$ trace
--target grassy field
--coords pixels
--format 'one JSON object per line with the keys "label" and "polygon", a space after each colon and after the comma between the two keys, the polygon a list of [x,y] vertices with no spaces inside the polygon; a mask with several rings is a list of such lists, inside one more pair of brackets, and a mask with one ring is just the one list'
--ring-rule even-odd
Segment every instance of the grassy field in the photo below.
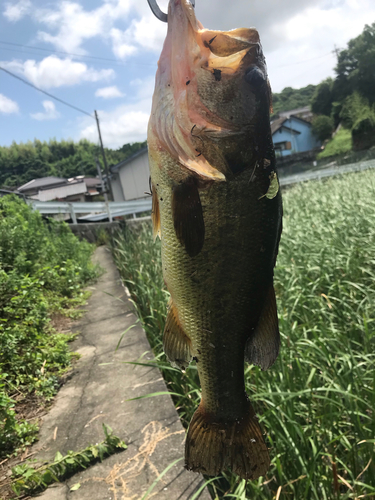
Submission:
{"label": "grassy field", "polygon": [[[268,372],[262,372],[255,366],[245,366],[247,389],[267,433],[272,463],[266,478],[246,483],[227,472],[209,485],[214,498],[248,499],[306,499],[323,500],[375,498],[375,331],[375,171],[358,174],[350,174],[320,182],[303,183],[284,193],[284,227],[275,274],[275,287],[277,296],[282,346],[277,362]],[[150,226],[145,225],[138,231],[119,234],[115,242],[114,253],[118,267],[130,290],[139,315],[171,391],[181,395],[174,398],[183,422],[186,426],[198,404],[200,394],[196,368],[193,364],[183,374],[169,366],[162,353],[161,340],[168,296],[161,276],[160,243],[152,243]]]}
{"label": "grassy field", "polygon": [[351,131],[347,129],[341,128],[333,138],[326,144],[325,148],[322,152],[318,154],[318,159],[326,158],[346,153],[352,150],[352,142]]}

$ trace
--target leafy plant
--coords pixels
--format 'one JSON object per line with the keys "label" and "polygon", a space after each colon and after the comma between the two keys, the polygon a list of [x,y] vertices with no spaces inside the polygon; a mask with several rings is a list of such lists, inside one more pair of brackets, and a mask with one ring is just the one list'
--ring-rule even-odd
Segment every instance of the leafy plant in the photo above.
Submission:
{"label": "leafy plant", "polygon": [[[25,492],[29,495],[37,491],[41,491],[47,488],[52,483],[57,482],[86,468],[99,460],[101,461],[106,457],[127,448],[126,444],[116,436],[113,433],[111,428],[103,424],[103,428],[105,435],[105,439],[101,442],[95,445],[91,445],[82,450],[76,452],[70,451],[64,456],[59,452],[55,455],[54,461],[37,467],[31,460],[16,466],[12,470],[12,489],[18,495]],[[79,488],[79,484],[72,487],[73,491]]]}
{"label": "leafy plant", "polygon": [[318,140],[322,141],[322,142],[331,137],[333,130],[333,123],[330,117],[323,115],[319,115],[321,116],[317,116],[313,119],[312,126],[312,132]]}
{"label": "leafy plant", "polygon": [[72,308],[84,302],[88,294],[82,291],[83,285],[97,276],[97,271],[90,258],[94,247],[86,242],[80,242],[71,232],[67,225],[51,220],[47,225],[38,212],[34,212],[27,204],[16,198],[7,196],[0,199],[0,389],[0,457],[10,453],[17,447],[30,444],[36,437],[36,425],[19,420],[12,396],[17,393],[19,399],[33,393],[43,400],[50,400],[57,391],[60,374],[69,367],[72,357],[68,343],[74,336],[56,333],[50,324],[51,316],[56,313],[72,317]]}

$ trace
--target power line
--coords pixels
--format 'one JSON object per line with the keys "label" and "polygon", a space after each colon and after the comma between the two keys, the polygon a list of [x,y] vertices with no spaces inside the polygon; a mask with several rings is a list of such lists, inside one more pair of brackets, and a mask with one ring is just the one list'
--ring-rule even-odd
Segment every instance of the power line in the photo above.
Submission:
{"label": "power line", "polygon": [[[34,57],[35,58],[43,58],[48,56],[41,53],[36,52],[32,52],[32,50],[25,50],[21,48],[4,47],[0,46],[0,50],[4,52],[4,50]],[[114,63],[110,63],[106,61],[95,60],[91,61],[82,60],[80,61],[76,60],[72,62],[90,63],[92,65],[98,65],[103,66],[104,64],[107,68],[111,68],[114,66],[127,66],[128,64],[120,62]],[[56,53],[50,50],[48,55],[53,55]],[[84,57],[83,55],[79,57]],[[133,63],[129,63],[130,65]],[[1,45],[1,40],[0,43]]]}
{"label": "power line", "polygon": [[[153,64],[143,63],[124,63],[115,59],[89,55],[72,53],[63,51],[54,51],[49,49],[21,44],[0,40],[0,43],[3,44],[10,45],[18,47],[25,48],[47,52],[51,54],[59,54],[76,57],[82,58],[86,58],[94,60],[99,60],[105,62],[110,62],[114,63],[118,65],[130,65],[128,64],[143,66],[154,66]],[[6,50],[11,50],[10,48]]]}
{"label": "power line", "polygon": [[94,116],[87,112],[51,94],[43,90],[13,73],[10,71],[0,66],[0,70],[4,71],[5,72],[11,76],[19,80],[38,91],[63,104],[84,114],[90,117],[95,120]]}
{"label": "power line", "polygon": [[324,54],[325,55],[318,56],[313,58],[300,61],[293,63],[288,64],[274,67],[275,69],[278,68],[286,67],[295,65],[319,59],[326,57],[334,52],[335,51],[331,51]]}

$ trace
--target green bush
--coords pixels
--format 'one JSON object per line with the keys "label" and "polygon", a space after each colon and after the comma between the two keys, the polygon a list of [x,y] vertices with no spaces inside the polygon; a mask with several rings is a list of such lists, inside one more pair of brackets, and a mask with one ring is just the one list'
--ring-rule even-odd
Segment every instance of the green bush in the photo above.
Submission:
{"label": "green bush", "polygon": [[361,150],[368,149],[375,145],[375,114],[369,110],[365,114],[354,123],[352,130],[353,150],[357,151]]}
{"label": "green bush", "polygon": [[16,447],[28,443],[35,438],[36,427],[18,420],[12,396],[15,392],[26,395],[32,393],[45,400],[51,399],[57,390],[59,374],[69,366],[72,356],[67,344],[74,336],[55,333],[50,324],[50,316],[55,312],[63,312],[83,300],[82,286],[96,276],[96,270],[90,259],[94,246],[78,240],[71,232],[66,224],[52,220],[45,222],[39,213],[34,211],[24,202],[14,197],[0,198],[0,417],[0,456],[9,453]]}
{"label": "green bush", "polygon": [[354,125],[365,117],[370,116],[375,117],[374,110],[370,106],[368,100],[361,95],[357,92],[355,92],[346,98],[344,102],[340,113],[340,117],[343,125],[347,128],[352,129]]}
{"label": "green bush", "polygon": [[312,132],[317,139],[322,142],[331,137],[333,130],[333,122],[330,117],[323,115],[319,115],[321,116],[317,116],[313,119],[312,126]]}

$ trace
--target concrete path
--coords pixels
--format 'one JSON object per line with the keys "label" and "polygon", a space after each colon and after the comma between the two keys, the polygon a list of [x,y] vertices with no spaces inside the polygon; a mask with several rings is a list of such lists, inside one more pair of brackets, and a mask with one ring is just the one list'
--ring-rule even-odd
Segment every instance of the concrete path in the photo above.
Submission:
{"label": "concrete path", "polygon": [[[104,439],[102,424],[110,425],[116,435],[127,443],[128,449],[105,460],[74,476],[61,485],[50,487],[39,497],[45,500],[140,500],[161,472],[176,459],[183,457],[185,432],[169,395],[131,401],[127,399],[167,389],[159,369],[125,364],[126,361],[135,361],[146,352],[145,359],[151,360],[153,356],[144,332],[139,323],[126,333],[119,349],[115,352],[116,347],[122,333],[137,320],[109,251],[106,247],[98,247],[93,258],[107,271],[92,288],[92,294],[83,317],[73,328],[80,334],[72,346],[81,356],[71,377],[58,393],[51,410],[43,419],[39,441],[34,449],[38,449],[37,458],[51,460],[58,450],[64,455],[68,450],[77,451]],[[202,476],[184,470],[182,459],[166,473],[147,497],[162,500],[190,500],[204,482]],[[210,500],[210,494],[205,489],[198,498],[202,500]],[[70,491],[71,486],[79,482],[82,486],[76,491]]]}

